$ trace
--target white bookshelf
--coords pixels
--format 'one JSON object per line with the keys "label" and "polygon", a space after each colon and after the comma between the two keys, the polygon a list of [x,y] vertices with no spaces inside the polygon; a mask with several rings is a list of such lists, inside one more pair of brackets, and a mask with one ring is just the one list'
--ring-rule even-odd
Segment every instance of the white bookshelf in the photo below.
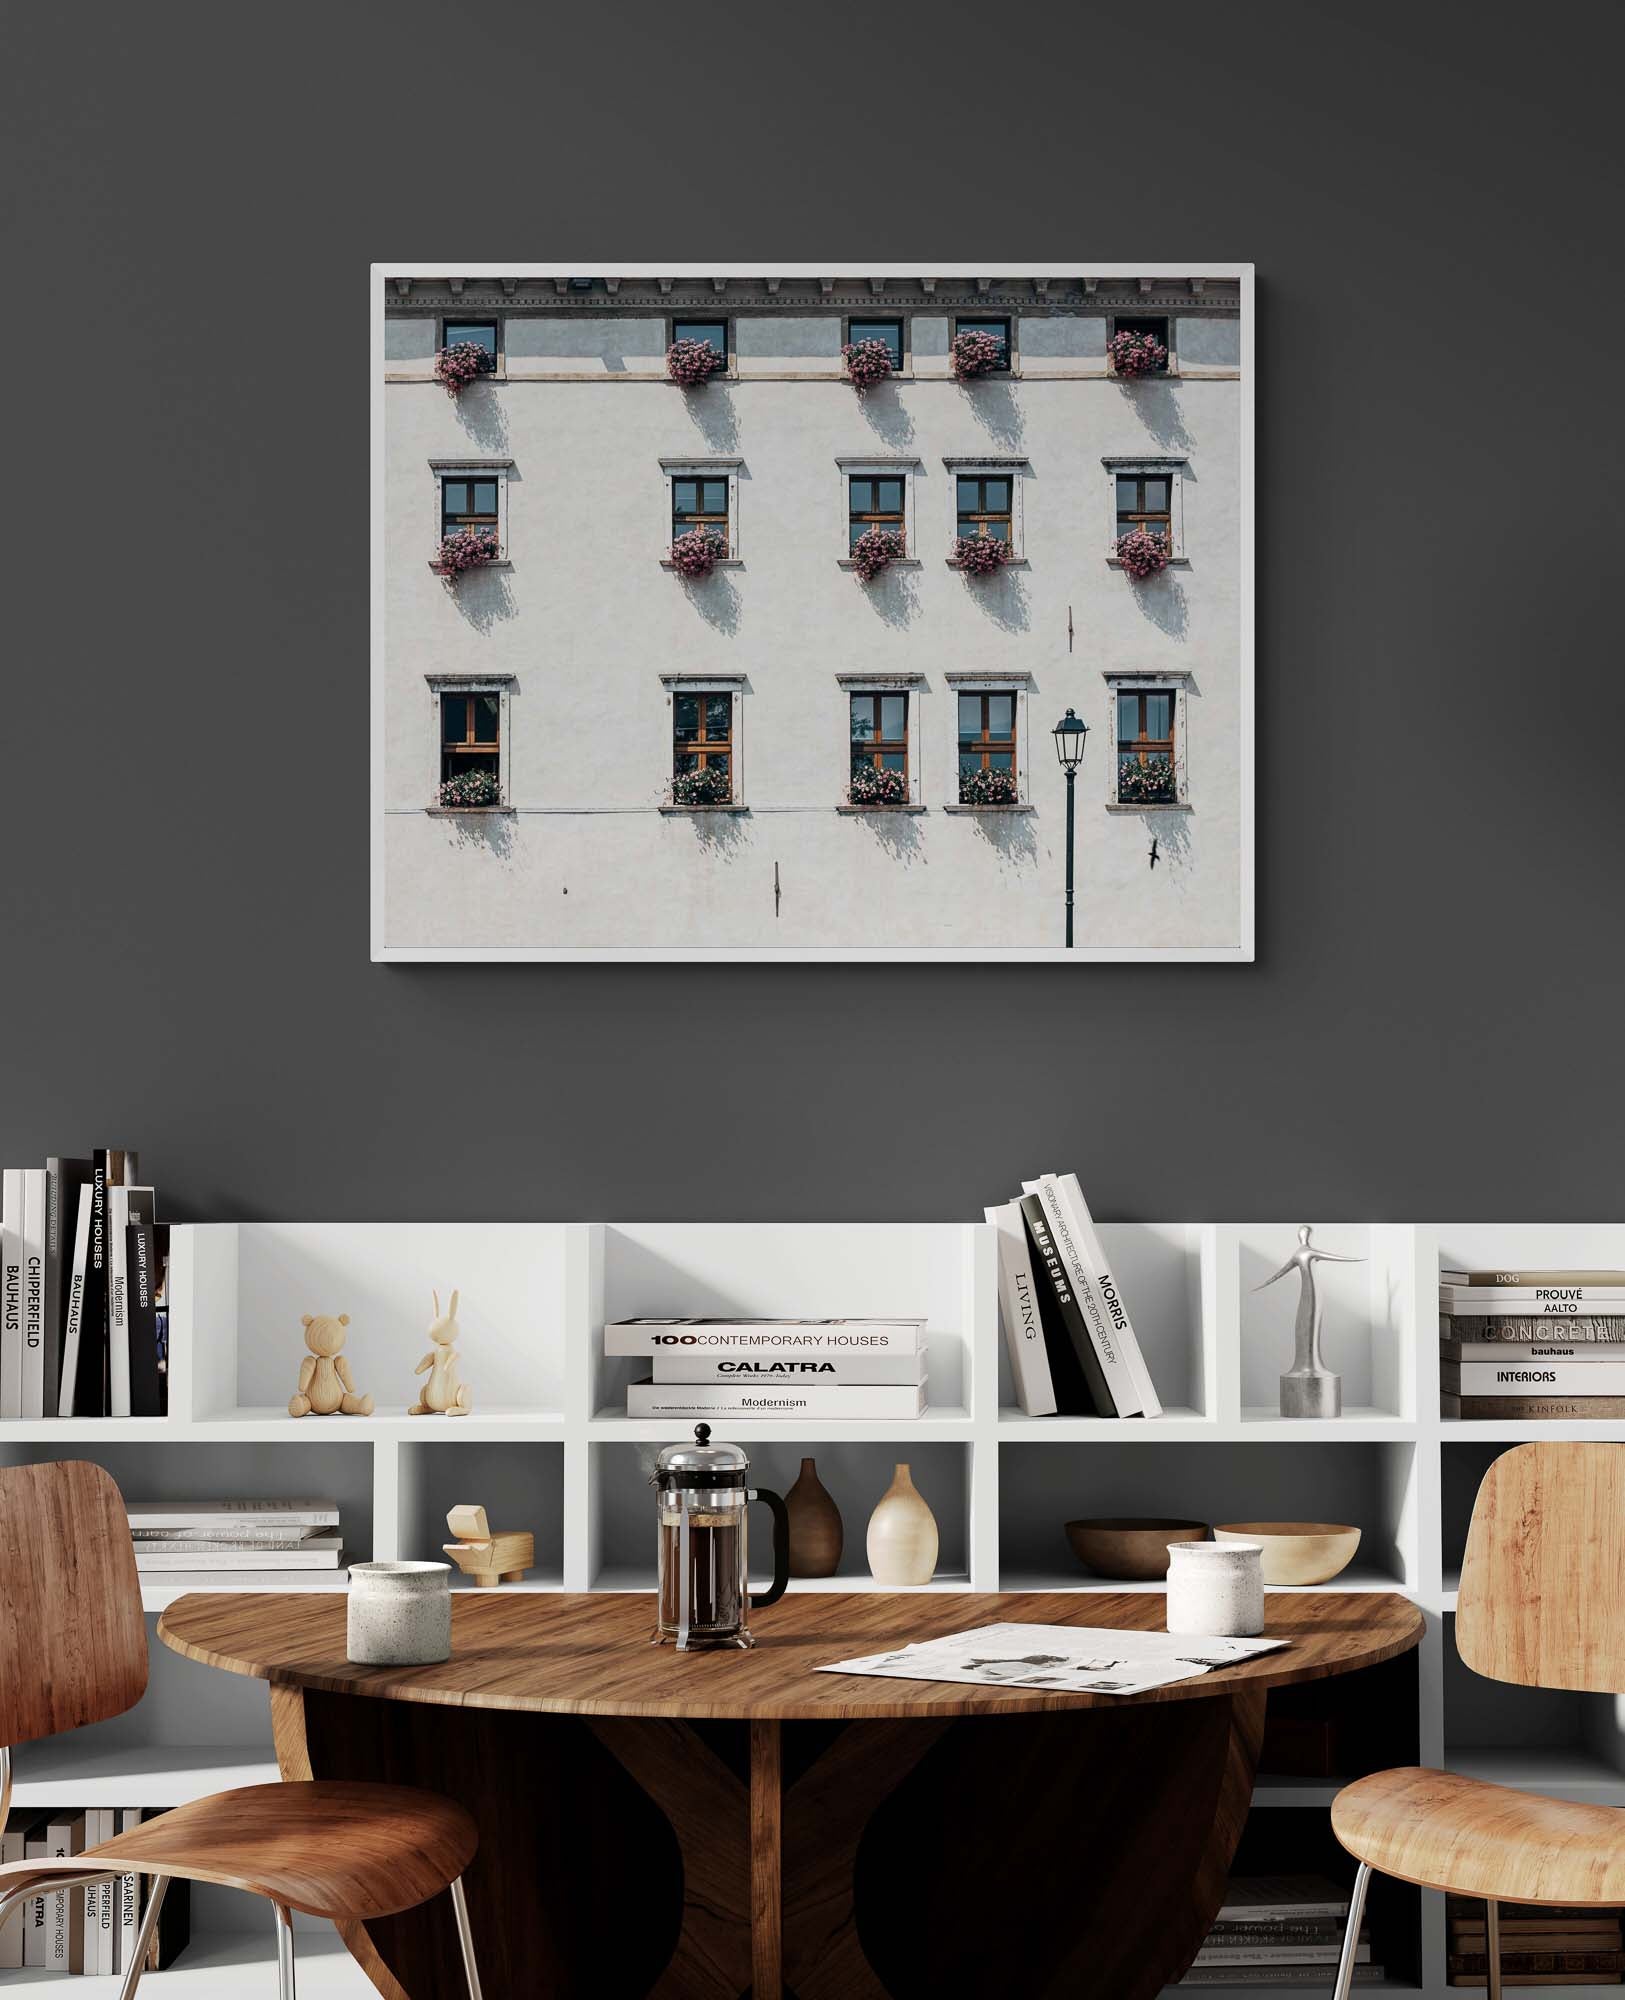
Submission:
{"label": "white bookshelf", "polygon": [[[937,1515],[943,1551],[931,1592],[1117,1589],[1073,1560],[1063,1524],[1077,1515],[1166,1513],[1202,1519],[1313,1518],[1358,1522],[1363,1547],[1334,1590],[1401,1590],[1428,1620],[1415,1668],[1415,1739],[1421,1759],[1563,1796],[1625,1805],[1625,1722],[1611,1699],[1502,1688],[1465,1672],[1450,1636],[1467,1517],[1477,1482],[1495,1454],[1529,1437],[1625,1437],[1625,1423],[1454,1423],[1439,1418],[1433,1290],[1439,1265],[1625,1265],[1625,1226],[1317,1223],[1316,1242],[1368,1261],[1322,1267],[1328,1361],[1344,1375],[1346,1414],[1335,1422],[1284,1422],[1275,1412],[1275,1379],[1290,1362],[1296,1281],[1254,1291],[1293,1247],[1296,1224],[1106,1224],[1101,1233],[1168,1412],[1156,1422],[1026,1418],[1016,1406],[998,1327],[994,1234],[983,1224],[240,1224],[175,1228],[169,1418],[0,1424],[0,1464],[85,1455],[106,1465],[132,1499],[331,1494],[339,1500],[350,1558],[437,1555],[451,1503],[478,1500],[498,1525],[533,1529],[539,1562],[523,1589],[651,1591],[654,1545],[647,1475],[655,1450],[682,1430],[621,1414],[637,1363],[603,1356],[603,1320],[641,1313],[925,1314],[929,1409],[912,1423],[726,1421],[718,1430],[750,1449],[756,1482],[785,1491],[808,1455],[841,1507],[847,1535],[841,1575],[792,1590],[872,1589],[862,1551],[867,1515],[904,1459]],[[167,1804],[274,1774],[264,1689],[180,1659],[153,1640],[150,1691],[132,1714],[18,1754],[20,1804]],[[374,1417],[289,1420],[284,1411],[302,1356],[301,1313],[349,1313],[347,1355]],[[461,1362],[477,1403],[469,1418],[408,1418],[433,1290],[460,1289]],[[198,1896],[199,1980],[222,1951],[266,1956],[254,1907],[222,1891]],[[184,1591],[339,1589],[343,1572],[265,1578],[209,1573],[144,1579],[148,1621]],[[1254,1808],[1321,1827],[1336,1784],[1261,1776]],[[1421,1897],[1421,1984],[1389,1990],[1444,1994],[1442,1901]],[[347,1992],[340,1960],[321,1976]]]}

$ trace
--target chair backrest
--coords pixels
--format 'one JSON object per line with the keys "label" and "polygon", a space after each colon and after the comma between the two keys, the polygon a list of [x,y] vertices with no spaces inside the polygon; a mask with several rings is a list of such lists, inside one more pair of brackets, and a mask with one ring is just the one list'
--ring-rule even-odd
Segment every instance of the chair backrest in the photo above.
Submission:
{"label": "chair backrest", "polygon": [[1480,1488],[1472,1514],[1458,1597],[1455,1640],[1461,1658],[1474,1672],[1501,1681],[1553,1689],[1625,1692],[1625,1444],[1557,1440],[1520,1446],[1495,1459]]}
{"label": "chair backrest", "polygon": [[139,1701],[147,1684],[148,1658],[139,1581],[124,1502],[111,1475],[92,1463],[70,1461],[0,1470],[0,1746],[46,1737],[122,1713]]}

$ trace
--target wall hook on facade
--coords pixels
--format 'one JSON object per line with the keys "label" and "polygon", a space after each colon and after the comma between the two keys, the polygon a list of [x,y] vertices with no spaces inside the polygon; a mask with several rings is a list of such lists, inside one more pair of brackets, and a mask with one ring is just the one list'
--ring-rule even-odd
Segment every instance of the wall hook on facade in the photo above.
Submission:
{"label": "wall hook on facade", "polygon": [[779,863],[775,860],[774,867],[774,891],[775,917],[779,917],[781,898],[781,888]]}
{"label": "wall hook on facade", "polygon": [[1157,864],[1159,852],[1157,836],[1153,835],[1149,856],[1149,865],[1153,870]]}
{"label": "wall hook on facade", "polygon": [[1068,610],[1068,650],[1070,655],[1073,650],[1073,641],[1074,633],[1072,608],[1069,603]]}

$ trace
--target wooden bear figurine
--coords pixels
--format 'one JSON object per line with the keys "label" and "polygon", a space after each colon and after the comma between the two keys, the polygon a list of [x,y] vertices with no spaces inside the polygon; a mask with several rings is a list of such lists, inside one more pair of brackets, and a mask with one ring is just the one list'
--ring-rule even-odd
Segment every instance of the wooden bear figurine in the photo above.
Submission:
{"label": "wooden bear figurine", "polygon": [[450,1297],[449,1311],[442,1317],[437,1291],[432,1293],[435,1316],[427,1335],[435,1345],[420,1361],[414,1371],[415,1376],[430,1370],[420,1401],[409,1408],[407,1413],[412,1415],[442,1413],[453,1416],[468,1414],[472,1409],[472,1390],[459,1379],[455,1343],[459,1336],[457,1313],[459,1293],[454,1289]]}
{"label": "wooden bear figurine", "polygon": [[336,1317],[305,1315],[302,1320],[308,1352],[301,1364],[297,1390],[288,1405],[289,1416],[297,1418],[310,1414],[372,1415],[374,1405],[372,1396],[357,1393],[349,1365],[342,1352],[350,1316],[343,1314]]}

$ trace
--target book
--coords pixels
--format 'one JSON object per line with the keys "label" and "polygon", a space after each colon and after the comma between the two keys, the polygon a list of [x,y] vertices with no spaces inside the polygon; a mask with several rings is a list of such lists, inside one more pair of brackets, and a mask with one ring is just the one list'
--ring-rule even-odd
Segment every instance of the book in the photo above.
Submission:
{"label": "book", "polygon": [[1347,1921],[1349,1906],[1348,1892],[1325,1877],[1316,1875],[1231,1877],[1215,1922],[1304,1922],[1312,1919],[1329,1920],[1340,1926]]}
{"label": "book", "polygon": [[1013,1389],[1019,1406],[1029,1417],[1056,1414],[1057,1404],[1047,1353],[1026,1227],[1019,1202],[1012,1201],[984,1209],[985,1219],[996,1228],[1000,1313],[1010,1364]]}
{"label": "book", "polygon": [[1101,1296],[1095,1272],[1083,1248],[1080,1231],[1055,1175],[1045,1175],[1036,1181],[1023,1183],[1024,1197],[1035,1196],[1042,1202],[1052,1250],[1058,1257],[1072,1298],[1062,1302],[1064,1315],[1071,1321],[1070,1306],[1076,1306],[1087,1340],[1094,1348],[1115,1415],[1122,1417],[1143,1414],[1140,1394],[1120,1334],[1119,1315],[1109,1312]]}
{"label": "book", "polygon": [[1204,1942],[1212,1945],[1253,1943],[1274,1944],[1297,1942],[1316,1944],[1332,1941],[1341,1942],[1343,1926],[1338,1919],[1328,1917],[1301,1921],[1287,1920],[1256,1922],[1215,1920]]}
{"label": "book", "polygon": [[340,1547],[342,1538],[337,1531],[274,1528],[265,1532],[249,1524],[218,1530],[132,1530],[132,1544],[138,1557],[144,1554],[171,1552],[184,1553],[237,1550],[275,1553],[303,1549]]}
{"label": "book", "polygon": [[[1625,1971],[1625,1951],[1614,1949],[1559,1951],[1537,1949],[1523,1950],[1502,1948],[1500,1959],[1503,1978],[1521,1974],[1607,1974],[1616,1976]],[[1485,1974],[1487,1966],[1487,1953],[1483,1952],[1450,1952],[1447,1957],[1448,1973]]]}
{"label": "book", "polygon": [[336,1503],[328,1499],[281,1498],[261,1500],[173,1501],[126,1501],[126,1512],[133,1533],[141,1529],[187,1530],[201,1529],[219,1532],[223,1524],[241,1521],[260,1523],[273,1516],[279,1526],[336,1529],[340,1521]]}
{"label": "book", "polygon": [[[47,1896],[40,1895],[29,1898],[24,1905],[24,1950],[23,1961],[25,1968],[46,1966],[49,1913]],[[44,1861],[52,1854],[47,1839],[48,1816],[40,1815],[29,1829],[25,1844],[25,1858],[30,1861]]]}
{"label": "book", "polygon": [[[1557,1951],[1576,1950],[1619,1950],[1622,1944],[1620,1927],[1616,1924],[1591,1930],[1571,1929],[1545,1931],[1501,1928],[1500,1946],[1503,1953],[1527,1948]],[[1486,1952],[1487,1932],[1481,1921],[1476,1927],[1453,1923],[1449,1928],[1450,1950],[1463,1953]]]}
{"label": "book", "polygon": [[652,1356],[664,1350],[680,1349],[721,1352],[750,1347],[808,1354],[887,1351],[912,1353],[920,1346],[925,1319],[770,1320],[687,1318],[641,1318],[605,1323],[604,1351],[607,1356]]}
{"label": "book", "polygon": [[73,1416],[80,1348],[83,1337],[91,1219],[94,1195],[87,1182],[78,1188],[76,1217],[66,1297],[60,1378],[56,1411],[59,1417]]}
{"label": "book", "polygon": [[1440,1337],[1439,1346],[1440,1359],[1449,1361],[1523,1365],[1543,1362],[1590,1363],[1600,1362],[1625,1363],[1625,1341],[1598,1341],[1578,1342],[1467,1340]]}
{"label": "book", "polygon": [[1142,1416],[1161,1417],[1163,1410],[1130,1317],[1110,1271],[1110,1265],[1076,1173],[1067,1173],[1054,1178],[1102,1307],[1123,1350]]}
{"label": "book", "polygon": [[[65,1888],[46,1895],[46,1927],[44,1964],[57,1972],[84,1972],[83,1910],[87,1890]],[[63,1858],[84,1852],[86,1816],[83,1810],[54,1816],[45,1828],[45,1851],[48,1858]]]}
{"label": "book", "polygon": [[1462,1395],[1441,1389],[1440,1416],[1452,1420],[1504,1420],[1513,1421],[1610,1420],[1625,1418],[1625,1396]]}
{"label": "book", "polygon": [[[1275,1964],[1293,1964],[1304,1966],[1336,1965],[1340,1960],[1342,1948],[1340,1939],[1317,1944],[1287,1943],[1272,1947],[1267,1945],[1211,1946],[1205,1942],[1192,1961],[1193,1965],[1265,1966]],[[1363,1938],[1356,1947],[1356,1963],[1370,1962],[1372,1946]]]}
{"label": "book", "polygon": [[[1329,1982],[1307,1978],[1305,1969],[1284,1963],[1247,1969],[1230,1966],[1192,1967],[1178,1984],[1183,1987],[1241,1987],[1250,1992],[1259,1988],[1278,1985],[1318,1994]],[[1357,1964],[1352,1969],[1352,1984],[1356,1987],[1378,1987],[1388,1984],[1386,1970],[1380,1963]]]}
{"label": "book", "polygon": [[[170,1967],[190,1943],[191,1885],[186,1877],[175,1877],[170,1880],[159,1914],[156,1930],[150,1944],[147,1959],[147,1970],[161,1971]],[[143,1910],[148,1879],[143,1878]]]}
{"label": "book", "polygon": [[0,1175],[0,1419],[20,1419],[22,1412],[22,1169],[6,1168]]}
{"label": "book", "polygon": [[21,1265],[22,1329],[21,1415],[24,1420],[41,1419],[45,1413],[44,1263],[46,1190],[44,1168],[23,1170]]}
{"label": "book", "polygon": [[1577,1315],[1588,1309],[1603,1309],[1616,1314],[1625,1313],[1625,1288],[1578,1286],[1570,1287],[1540,1287],[1517,1290],[1498,1290],[1494,1288],[1440,1288],[1440,1310],[1492,1316],[1521,1315]]}
{"label": "book", "polygon": [[109,1411],[114,1416],[131,1416],[131,1354],[128,1287],[128,1233],[131,1225],[151,1224],[154,1219],[153,1208],[154,1193],[150,1187],[115,1186],[108,1190],[108,1301]]}
{"label": "book", "polygon": [[342,1541],[335,1536],[332,1545],[307,1545],[290,1549],[261,1548],[191,1549],[170,1549],[152,1552],[138,1545],[135,1564],[139,1575],[196,1572],[284,1572],[339,1568],[342,1556]]}
{"label": "book", "polygon": [[1495,1340],[1505,1342],[1548,1342],[1555,1339],[1575,1343],[1625,1343],[1625,1314],[1585,1313],[1561,1318],[1561,1324],[1554,1324],[1554,1316],[1454,1315],[1441,1314],[1439,1323],[1441,1339]]}
{"label": "book", "polygon": [[[118,1933],[113,1970],[120,1973],[127,1973],[133,1962],[139,1930],[143,1879],[134,1873],[121,1878],[116,1887],[118,1903]],[[118,1810],[118,1832],[133,1832],[141,1824],[141,1809],[125,1807]]]}
{"label": "book", "polygon": [[1576,1395],[1625,1397],[1625,1360],[1603,1362],[1529,1361],[1505,1357],[1501,1360],[1471,1361],[1441,1360],[1441,1387],[1457,1395],[1480,1396]]}
{"label": "book", "polygon": [[1050,1373],[1061,1414],[1112,1417],[1119,1415],[1113,1393],[1053,1235],[1048,1210],[1040,1194],[1023,1195],[1019,1204],[1028,1238]]}
{"label": "book", "polygon": [[923,1386],[834,1386],[811,1389],[755,1383],[662,1384],[647,1380],[628,1385],[627,1415],[640,1418],[707,1419],[715,1416],[839,1418],[882,1421],[918,1418],[926,1408]]}
{"label": "book", "polygon": [[160,1322],[167,1257],[168,1228],[141,1220],[130,1227],[126,1246],[130,1415],[152,1417],[167,1415],[167,1375],[162,1365],[164,1341]]}
{"label": "book", "polygon": [[104,1394],[107,1294],[106,1265],[106,1224],[109,1159],[106,1149],[97,1149],[92,1153],[91,1205],[85,1281],[82,1292],[79,1333],[72,1383],[64,1372],[60,1415],[86,1417],[106,1414]]}
{"label": "book", "polygon": [[926,1379],[926,1355],[922,1348],[911,1353],[885,1350],[832,1356],[788,1355],[772,1349],[746,1348],[720,1353],[662,1350],[653,1357],[653,1378],[656,1383],[680,1384],[741,1381],[816,1387],[862,1384],[902,1386],[923,1384]]}
{"label": "book", "polygon": [[1521,1270],[1501,1271],[1470,1271],[1441,1269],[1438,1276],[1441,1288],[1481,1289],[1507,1287],[1522,1289],[1557,1286],[1592,1286],[1617,1289],[1625,1293],[1625,1270],[1598,1270],[1566,1269],[1542,1271]]}
{"label": "book", "polygon": [[[111,1973],[113,1883],[89,1883],[80,1895],[82,1935],[82,1970],[88,1974]],[[116,1816],[113,1810],[92,1807],[85,1810],[84,1848],[89,1849],[112,1837]]]}
{"label": "book", "polygon": [[[22,1968],[24,1961],[24,1941],[28,1904],[17,1904],[0,1923],[0,1972]],[[37,1817],[25,1810],[14,1809],[0,1832],[0,1865],[24,1861],[27,1857],[27,1842]]]}
{"label": "book", "polygon": [[58,1414],[67,1298],[80,1189],[89,1178],[90,1161],[51,1155],[46,1164],[44,1411],[51,1416]]}

